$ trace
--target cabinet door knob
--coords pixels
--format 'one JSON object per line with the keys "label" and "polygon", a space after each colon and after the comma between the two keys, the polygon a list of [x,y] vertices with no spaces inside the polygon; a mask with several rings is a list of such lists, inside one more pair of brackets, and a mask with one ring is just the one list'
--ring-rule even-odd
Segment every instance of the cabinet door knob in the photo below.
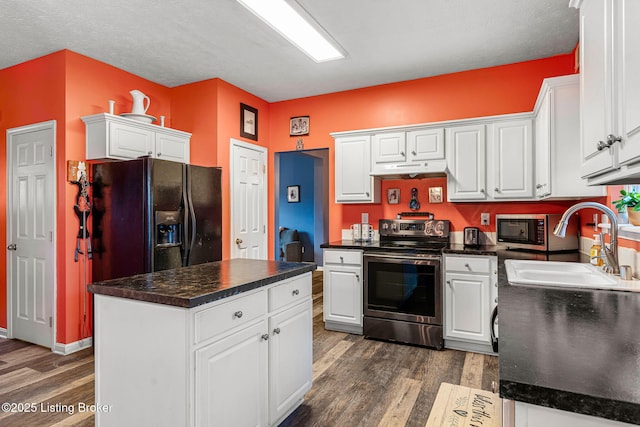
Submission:
{"label": "cabinet door knob", "polygon": [[358,282],[359,280],[360,282],[360,278],[358,274],[355,275],[355,276]]}
{"label": "cabinet door knob", "polygon": [[535,188],[538,189],[540,189],[544,186],[541,184],[537,184]]}
{"label": "cabinet door knob", "polygon": [[344,259],[341,255],[340,257],[340,262],[343,263],[344,263]]}
{"label": "cabinet door knob", "polygon": [[365,193],[367,197],[370,197],[370,193],[368,192]]}
{"label": "cabinet door knob", "polygon": [[243,314],[243,312],[241,311],[236,311],[233,315],[234,318],[242,318]]}
{"label": "cabinet door knob", "polygon": [[415,155],[413,156],[417,155],[416,151],[415,150],[411,152],[413,154],[411,155]]}
{"label": "cabinet door knob", "polygon": [[448,280],[446,281],[447,285],[451,286],[451,282],[452,281]]}
{"label": "cabinet door knob", "polygon": [[298,289],[294,289],[292,292],[292,295],[295,296],[299,295],[300,291]]}
{"label": "cabinet door knob", "polygon": [[401,151],[403,152],[400,152],[400,154],[403,158],[405,156],[405,152]]}
{"label": "cabinet door knob", "polygon": [[17,245],[14,243],[7,246],[7,248],[8,250],[15,251],[17,250]]}
{"label": "cabinet door knob", "polygon": [[269,339],[269,335],[267,334],[263,334],[261,337],[261,339],[265,341]]}
{"label": "cabinet door knob", "polygon": [[148,155],[152,155],[154,153],[152,151],[148,151]]}
{"label": "cabinet door knob", "polygon": [[279,334],[281,332],[280,329],[281,328],[275,328],[273,331],[274,334]]}
{"label": "cabinet door knob", "polygon": [[157,157],[160,157],[162,155],[159,151],[157,154]]}
{"label": "cabinet door knob", "polygon": [[243,241],[242,239],[238,238],[235,240],[236,245],[237,244],[238,245],[242,243]]}
{"label": "cabinet door knob", "polygon": [[469,263],[465,263],[465,267],[470,270],[471,270],[470,264]]}
{"label": "cabinet door knob", "polygon": [[498,193],[500,192],[500,190],[497,186],[495,189],[494,187],[494,191]]}

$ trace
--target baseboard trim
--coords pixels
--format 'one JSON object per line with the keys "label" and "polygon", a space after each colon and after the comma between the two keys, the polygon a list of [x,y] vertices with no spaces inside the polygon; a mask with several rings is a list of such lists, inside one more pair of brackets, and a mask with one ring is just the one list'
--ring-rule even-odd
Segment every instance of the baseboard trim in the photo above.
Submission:
{"label": "baseboard trim", "polygon": [[0,328],[0,338],[8,338],[8,332],[6,328]]}
{"label": "baseboard trim", "polygon": [[52,352],[57,354],[66,355],[88,348],[92,347],[93,343],[92,338],[90,337],[84,339],[67,344],[59,343],[55,343],[54,347],[52,350]]}

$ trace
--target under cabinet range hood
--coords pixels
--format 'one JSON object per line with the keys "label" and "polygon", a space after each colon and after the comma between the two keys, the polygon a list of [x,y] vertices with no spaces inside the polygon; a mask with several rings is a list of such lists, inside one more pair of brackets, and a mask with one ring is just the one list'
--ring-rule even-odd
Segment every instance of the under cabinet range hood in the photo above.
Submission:
{"label": "under cabinet range hood", "polygon": [[382,179],[400,179],[423,178],[446,177],[448,170],[446,160],[442,159],[440,160],[434,160],[415,163],[390,164],[386,165],[377,165],[370,175]]}

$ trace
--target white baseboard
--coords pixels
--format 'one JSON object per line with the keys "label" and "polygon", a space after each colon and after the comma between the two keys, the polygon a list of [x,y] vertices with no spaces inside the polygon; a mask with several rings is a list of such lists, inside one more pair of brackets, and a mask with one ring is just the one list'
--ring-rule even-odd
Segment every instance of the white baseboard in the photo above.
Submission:
{"label": "white baseboard", "polygon": [[0,338],[6,338],[8,337],[8,333],[6,328],[0,328]]}
{"label": "white baseboard", "polygon": [[53,350],[52,348],[53,353],[64,355],[67,355],[84,349],[89,348],[93,345],[92,338],[91,337],[67,344],[55,343]]}

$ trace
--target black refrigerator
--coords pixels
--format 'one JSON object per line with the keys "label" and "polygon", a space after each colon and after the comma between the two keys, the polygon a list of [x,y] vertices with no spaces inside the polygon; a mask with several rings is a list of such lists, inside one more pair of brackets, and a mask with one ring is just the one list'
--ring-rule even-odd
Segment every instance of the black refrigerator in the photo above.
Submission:
{"label": "black refrigerator", "polygon": [[92,183],[93,190],[92,223],[93,256],[92,271],[94,282],[220,260],[222,256],[221,168],[203,167],[149,158],[140,158],[133,160],[93,164]]}

